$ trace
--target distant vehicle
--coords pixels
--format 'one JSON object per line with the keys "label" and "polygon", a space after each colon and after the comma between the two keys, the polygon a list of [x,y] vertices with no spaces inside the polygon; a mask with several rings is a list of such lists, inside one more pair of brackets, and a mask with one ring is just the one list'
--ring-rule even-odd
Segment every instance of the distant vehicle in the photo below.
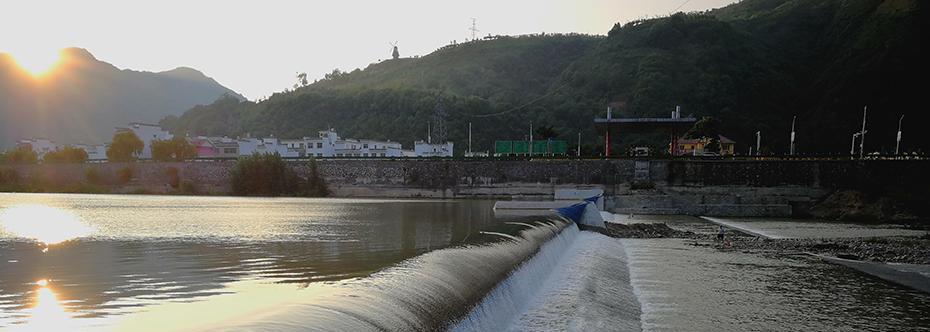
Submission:
{"label": "distant vehicle", "polygon": [[631,155],[637,157],[643,157],[648,156],[652,153],[649,147],[634,147],[631,151]]}

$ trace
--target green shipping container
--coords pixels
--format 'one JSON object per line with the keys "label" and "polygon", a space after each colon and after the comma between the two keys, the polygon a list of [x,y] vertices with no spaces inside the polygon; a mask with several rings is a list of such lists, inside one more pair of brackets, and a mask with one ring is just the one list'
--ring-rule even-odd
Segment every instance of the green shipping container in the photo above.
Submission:
{"label": "green shipping container", "polygon": [[513,153],[513,146],[512,141],[495,141],[495,154],[507,155]]}
{"label": "green shipping container", "polygon": [[553,140],[550,144],[550,153],[556,155],[566,155],[567,153],[567,142],[562,140]]}
{"label": "green shipping container", "polygon": [[529,150],[529,145],[527,141],[512,141],[513,145],[513,153],[516,154],[528,154]]}
{"label": "green shipping container", "polygon": [[[567,142],[560,140],[553,140],[551,141],[533,141],[533,155],[567,155]],[[495,141],[495,154],[504,155],[525,155],[529,154],[529,141]]]}

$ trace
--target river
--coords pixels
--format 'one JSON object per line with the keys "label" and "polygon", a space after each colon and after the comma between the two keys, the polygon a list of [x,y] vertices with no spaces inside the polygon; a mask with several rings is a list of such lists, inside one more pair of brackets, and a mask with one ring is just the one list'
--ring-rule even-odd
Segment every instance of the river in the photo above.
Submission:
{"label": "river", "polygon": [[[930,330],[930,299],[928,295],[801,254],[730,251],[713,248],[709,240],[675,239],[617,239],[585,231],[552,217],[494,217],[491,201],[400,200],[37,194],[0,194],[0,330],[88,330],[119,331],[224,330],[429,331],[447,329],[462,331],[588,330],[603,331],[917,331]],[[693,217],[635,217],[640,222],[665,222],[678,229],[712,234],[717,226]]]}
{"label": "river", "polygon": [[[426,252],[460,243],[495,223],[488,201],[444,201],[154,196],[122,195],[0,194],[0,305],[0,327],[38,327],[57,320],[52,327],[110,327],[125,323],[126,318],[174,303],[192,303],[244,294],[299,293],[308,289],[310,284],[360,278]],[[187,314],[162,324],[185,326],[185,316],[193,316],[190,321],[204,320],[207,312],[237,311],[220,301],[202,315]]]}

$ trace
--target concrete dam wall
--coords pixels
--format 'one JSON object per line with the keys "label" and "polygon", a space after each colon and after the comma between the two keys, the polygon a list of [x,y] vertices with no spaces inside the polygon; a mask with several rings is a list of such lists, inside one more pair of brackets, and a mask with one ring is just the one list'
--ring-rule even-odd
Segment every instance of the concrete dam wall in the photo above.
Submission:
{"label": "concrete dam wall", "polygon": [[[607,195],[606,208],[623,213],[674,213],[731,216],[789,216],[803,210],[813,202],[838,189],[853,189],[911,197],[930,197],[930,174],[930,161],[876,160],[863,161],[781,160],[636,160],[628,159],[606,160],[448,160],[408,159],[398,160],[325,159],[317,161],[319,170],[335,197],[424,197],[435,198],[552,199],[557,188],[602,188]],[[60,188],[92,181],[114,192],[169,193],[179,181],[191,184],[200,193],[226,194],[230,192],[229,179],[235,161],[194,161],[178,163],[126,163],[19,165],[0,166],[0,171],[14,171],[20,180],[54,184]],[[288,161],[298,174],[305,176],[308,170],[307,161]]]}

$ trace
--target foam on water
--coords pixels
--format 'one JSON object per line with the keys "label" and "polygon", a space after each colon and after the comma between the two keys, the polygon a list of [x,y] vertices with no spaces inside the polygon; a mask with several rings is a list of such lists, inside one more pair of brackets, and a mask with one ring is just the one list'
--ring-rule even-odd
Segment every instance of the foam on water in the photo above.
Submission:
{"label": "foam on water", "polygon": [[504,280],[459,322],[452,331],[594,330],[603,331],[640,331],[640,308],[629,282],[623,245],[617,240],[594,232],[582,232],[573,224],[542,246],[537,254],[523,264]]}

